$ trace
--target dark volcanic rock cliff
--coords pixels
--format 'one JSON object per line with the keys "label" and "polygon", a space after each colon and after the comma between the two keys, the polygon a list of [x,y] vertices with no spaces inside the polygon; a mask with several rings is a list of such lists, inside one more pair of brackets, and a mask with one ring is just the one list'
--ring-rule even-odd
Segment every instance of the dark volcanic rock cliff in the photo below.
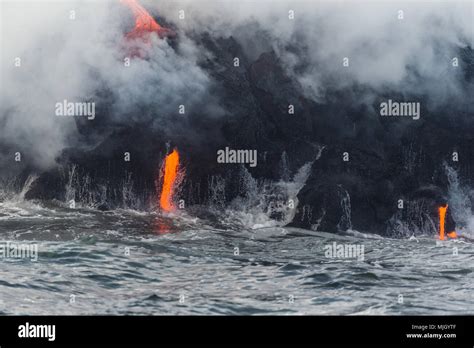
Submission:
{"label": "dark volcanic rock cliff", "polygon": [[[234,38],[214,39],[206,35],[194,40],[210,53],[209,58],[201,64],[213,81],[211,92],[225,112],[225,117],[211,118],[195,107],[184,119],[172,115],[159,115],[164,119],[173,121],[173,133],[144,122],[131,125],[113,123],[105,110],[97,118],[102,120],[100,126],[95,128],[94,124],[78,125],[86,143],[93,132],[96,145],[66,150],[58,160],[59,168],[42,174],[27,194],[28,199],[50,199],[81,198],[86,192],[66,192],[71,177],[65,174],[76,165],[76,180],[89,180],[91,190],[102,192],[99,206],[112,208],[123,204],[129,190],[134,191],[144,205],[155,198],[155,184],[161,163],[168,149],[176,146],[182,155],[186,176],[180,195],[189,205],[209,203],[213,196],[210,192],[217,176],[224,179],[224,199],[227,203],[239,194],[239,177],[236,165],[216,163],[216,151],[227,146],[236,149],[256,149],[258,153],[258,167],[248,169],[255,178],[278,180],[283,176],[278,170],[284,152],[287,157],[288,170],[292,176],[304,163],[313,162],[309,178],[299,193],[297,210],[291,225],[332,232],[350,228],[377,233],[399,233],[403,224],[413,230],[430,231],[435,227],[437,206],[447,201],[448,180],[446,174],[446,165],[455,168],[466,184],[472,185],[472,169],[474,165],[474,122],[463,123],[452,120],[474,118],[472,103],[453,108],[424,109],[424,96],[399,96],[399,101],[418,99],[422,105],[421,120],[379,117],[377,104],[397,94],[386,91],[379,93],[361,86],[351,86],[342,91],[329,90],[325,102],[318,103],[306,97],[298,81],[289,76],[274,52],[263,53],[255,60],[250,59]],[[465,75],[466,87],[472,89],[472,66],[467,66]],[[372,95],[375,105],[371,107],[359,102],[367,95]],[[464,58],[465,63],[472,62],[472,50],[466,50]],[[124,152],[131,152],[131,162],[123,161]],[[233,57],[240,57],[240,67],[233,66]],[[459,153],[459,161],[452,161],[453,152]],[[289,105],[294,105],[294,114],[288,113]],[[399,200],[403,200],[403,209],[399,205]]]}

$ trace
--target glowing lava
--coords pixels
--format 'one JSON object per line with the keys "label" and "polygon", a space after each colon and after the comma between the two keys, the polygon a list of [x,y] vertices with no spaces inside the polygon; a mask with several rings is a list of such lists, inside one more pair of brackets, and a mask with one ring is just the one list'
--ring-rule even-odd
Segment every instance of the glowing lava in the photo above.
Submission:
{"label": "glowing lava", "polygon": [[132,11],[135,17],[135,25],[132,31],[129,32],[126,36],[127,39],[137,39],[135,38],[147,39],[146,34],[155,32],[160,37],[173,35],[172,31],[163,27],[159,25],[147,11],[139,4],[137,0],[121,0],[121,2],[128,6]]}
{"label": "glowing lava", "polygon": [[173,203],[173,195],[178,174],[179,164],[179,153],[175,148],[170,154],[166,156],[164,164],[163,175],[163,182],[160,199],[160,206],[165,212],[170,212],[175,210]]}
{"label": "glowing lava", "polygon": [[439,207],[439,238],[440,240],[444,240],[445,232],[445,218],[448,205],[444,206]]}
{"label": "glowing lava", "polygon": [[454,230],[453,232],[451,232],[447,234],[449,238],[457,238],[457,234]]}
{"label": "glowing lava", "polygon": [[[445,237],[445,219],[448,207],[447,203],[445,206],[443,206],[439,207],[439,239],[444,241]],[[457,232],[453,231],[446,234],[450,238],[457,238]]]}

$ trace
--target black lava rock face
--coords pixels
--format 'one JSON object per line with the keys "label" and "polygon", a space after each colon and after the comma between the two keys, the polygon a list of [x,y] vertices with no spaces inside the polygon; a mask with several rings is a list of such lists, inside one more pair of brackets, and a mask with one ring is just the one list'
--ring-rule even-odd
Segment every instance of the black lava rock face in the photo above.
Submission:
{"label": "black lava rock face", "polygon": [[[254,178],[277,181],[283,178],[278,168],[285,153],[290,178],[305,163],[312,162],[310,175],[297,197],[298,203],[292,226],[331,232],[353,229],[360,231],[396,235],[400,234],[402,225],[414,231],[427,232],[436,230],[438,205],[448,203],[447,192],[449,183],[446,174],[446,165],[455,168],[466,183],[472,185],[472,169],[474,165],[474,122],[452,123],[449,113],[464,113],[463,119],[474,118],[473,106],[460,106],[458,110],[439,108],[435,110],[422,109],[423,115],[419,120],[383,117],[378,114],[378,104],[397,93],[373,91],[363,86],[350,86],[345,90],[329,90],[324,102],[318,103],[305,96],[304,90],[296,79],[290,78],[274,51],[263,53],[255,60],[248,58],[239,43],[231,37],[217,39],[204,35],[193,40],[210,54],[207,60],[200,63],[213,81],[210,93],[216,99],[226,115],[218,118],[210,118],[198,108],[191,110],[185,118],[174,115],[160,115],[174,124],[172,133],[150,123],[116,124],[106,115],[112,111],[104,108],[100,127],[94,127],[89,123],[77,124],[86,145],[94,134],[95,145],[67,149],[58,160],[59,168],[41,173],[27,194],[25,198],[47,200],[84,199],[87,192],[71,191],[71,180],[79,181],[92,192],[102,192],[94,200],[98,209],[109,209],[127,204],[128,193],[133,192],[137,199],[136,208],[143,208],[156,198],[156,183],[164,156],[173,146],[179,149],[186,174],[179,195],[189,205],[210,203],[214,198],[212,191],[216,180],[223,180],[223,205],[240,195],[239,170],[235,165],[216,163],[216,152],[224,147],[258,150],[258,166],[247,168]],[[369,94],[376,100],[373,109],[359,102]],[[472,67],[465,73],[466,85],[472,86]],[[473,50],[466,50],[461,57],[472,62]],[[463,161],[453,161],[453,152],[457,152]],[[232,64],[234,57],[240,57],[240,67]],[[131,161],[124,161],[124,153],[130,153]],[[154,111],[146,110],[152,120]],[[450,216],[450,229],[455,224]],[[400,96],[405,100],[411,100],[410,96]],[[295,113],[288,113],[291,104]]]}

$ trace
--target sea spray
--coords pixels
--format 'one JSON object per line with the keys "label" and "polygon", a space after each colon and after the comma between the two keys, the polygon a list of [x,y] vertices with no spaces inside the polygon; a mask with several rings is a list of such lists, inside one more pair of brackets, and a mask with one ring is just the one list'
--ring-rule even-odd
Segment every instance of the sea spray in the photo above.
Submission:
{"label": "sea spray", "polygon": [[296,209],[298,204],[297,194],[304,185],[309,175],[312,162],[309,162],[302,166],[296,173],[293,178],[286,181],[282,179],[276,182],[266,179],[255,179],[243,165],[240,170],[240,185],[239,187],[240,195],[231,202],[226,210],[224,220],[228,222],[234,222],[251,229],[255,229],[269,227],[284,226],[292,221],[296,213]]}
{"label": "sea spray", "polygon": [[460,180],[457,171],[445,162],[443,163],[448,182],[448,196],[449,206],[454,219],[459,227],[456,228],[461,232],[468,233],[473,233],[474,229],[474,218],[472,208],[472,201],[474,197],[474,192],[463,185]]}

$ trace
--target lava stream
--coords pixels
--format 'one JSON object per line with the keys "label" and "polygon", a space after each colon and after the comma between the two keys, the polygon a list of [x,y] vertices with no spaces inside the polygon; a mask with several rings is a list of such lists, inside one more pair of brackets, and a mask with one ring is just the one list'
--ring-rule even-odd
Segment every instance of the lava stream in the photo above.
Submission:
{"label": "lava stream", "polygon": [[175,148],[170,154],[166,156],[164,164],[163,175],[163,182],[160,199],[160,206],[164,211],[169,212],[176,210],[173,203],[173,196],[176,182],[178,174],[179,164],[179,153]]}
{"label": "lava stream", "polygon": [[[445,239],[445,219],[448,207],[447,203],[445,206],[443,206],[439,207],[439,237],[440,241]],[[457,232],[453,231],[446,234],[450,238],[457,238]]]}
{"label": "lava stream", "polygon": [[129,32],[126,36],[127,39],[144,38],[145,34],[156,32],[160,37],[167,36],[172,36],[174,33],[170,30],[163,27],[159,25],[147,11],[139,4],[137,0],[121,0],[121,2],[128,6],[132,11],[135,17],[135,25],[132,31]]}
{"label": "lava stream", "polygon": [[440,240],[444,240],[445,230],[445,218],[448,205],[444,206],[439,207],[439,238]]}

